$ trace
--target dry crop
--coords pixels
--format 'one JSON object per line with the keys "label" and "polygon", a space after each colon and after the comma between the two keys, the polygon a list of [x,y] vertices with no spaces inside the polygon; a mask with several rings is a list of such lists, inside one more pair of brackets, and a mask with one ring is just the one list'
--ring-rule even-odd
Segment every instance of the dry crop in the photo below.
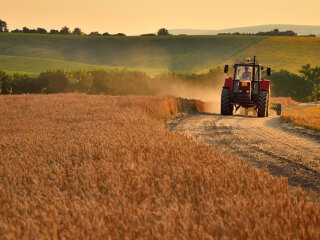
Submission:
{"label": "dry crop", "polygon": [[60,94],[56,95],[36,95],[0,96],[0,239],[163,239],[320,239],[320,205],[314,201],[307,202],[305,193],[298,189],[296,196],[291,193],[286,179],[272,177],[267,170],[257,170],[234,156],[222,156],[218,150],[192,138],[164,129],[163,117],[179,112],[179,101],[171,97],[133,97],[90,96],[81,94]]}
{"label": "dry crop", "polygon": [[298,109],[294,109],[286,111],[283,113],[282,118],[286,120],[301,126],[309,128],[309,129],[320,130],[320,105],[316,106],[314,106],[306,108]]}

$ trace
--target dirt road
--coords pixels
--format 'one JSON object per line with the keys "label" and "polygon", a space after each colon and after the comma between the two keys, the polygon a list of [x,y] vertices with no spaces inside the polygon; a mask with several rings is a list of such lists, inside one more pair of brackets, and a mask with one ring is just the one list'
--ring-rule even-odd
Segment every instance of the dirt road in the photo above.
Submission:
{"label": "dirt road", "polygon": [[320,197],[320,135],[318,132],[306,130],[288,123],[282,123],[279,117],[274,114],[268,118],[261,118],[237,115],[233,116],[223,116],[216,114],[193,114],[170,122],[167,126],[172,130],[182,131],[189,135],[197,136],[202,140],[218,148],[224,153],[229,154],[236,154],[244,159],[250,164],[258,168],[267,167],[272,175],[288,177],[289,184],[293,187],[299,185],[308,191],[312,190]]}

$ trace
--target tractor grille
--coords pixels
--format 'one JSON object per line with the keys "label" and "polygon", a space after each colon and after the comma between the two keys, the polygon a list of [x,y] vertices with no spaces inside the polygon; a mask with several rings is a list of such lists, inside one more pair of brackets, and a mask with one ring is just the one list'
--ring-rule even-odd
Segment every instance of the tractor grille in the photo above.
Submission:
{"label": "tractor grille", "polygon": [[241,102],[249,102],[251,100],[250,95],[250,93],[239,93],[238,96],[238,100]]}

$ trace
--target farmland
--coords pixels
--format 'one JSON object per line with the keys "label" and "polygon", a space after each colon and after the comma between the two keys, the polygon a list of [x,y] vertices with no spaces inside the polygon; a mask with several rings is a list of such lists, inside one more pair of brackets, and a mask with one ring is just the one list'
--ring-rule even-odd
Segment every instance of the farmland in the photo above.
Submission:
{"label": "farmland", "polygon": [[29,57],[17,56],[12,56],[0,55],[0,63],[1,69],[5,69],[7,73],[11,74],[18,73],[22,74],[26,74],[30,76],[37,76],[41,72],[43,72],[49,69],[65,69],[69,70],[88,69],[88,70],[93,69],[107,69],[109,68],[101,65],[95,65],[85,64],[67,61],[48,58]]}
{"label": "farmland", "polygon": [[314,106],[306,108],[290,109],[292,110],[285,111],[282,117],[283,119],[291,122],[300,126],[315,130],[320,130],[320,106],[318,105],[319,106]]}
{"label": "farmland", "polygon": [[[160,238],[171,239],[178,238],[201,239],[218,238],[255,239],[259,238],[276,239],[316,239],[320,237],[320,207],[318,203],[306,200],[306,194],[298,188],[295,197],[290,190],[286,179],[273,177],[265,169],[259,170],[252,167],[233,155],[226,156],[221,154],[219,150],[193,138],[167,130],[164,126],[165,119],[181,111],[180,102],[172,97],[139,97],[135,96],[119,97],[78,94],[57,94],[55,95],[32,95],[0,96],[0,239],[39,239],[72,239],[79,238],[106,239],[110,237],[114,239],[137,238],[153,239]],[[195,102],[195,110],[203,111],[201,102]]]}
{"label": "farmland", "polygon": [[[197,71],[221,63],[236,53],[239,52],[264,38],[263,37],[229,36],[180,36],[158,37],[104,37],[82,36],[49,35],[35,34],[26,34],[0,33],[0,56],[16,56],[38,58],[44,58],[95,65],[99,65],[115,67],[139,68],[151,74],[159,73],[166,70],[173,71]],[[28,72],[19,60],[15,68],[10,68],[10,71]],[[1,62],[6,66],[6,62]]]}
{"label": "farmland", "polygon": [[199,71],[227,63],[231,63],[235,60],[251,57],[256,54],[260,62],[271,67],[276,70],[284,69],[297,73],[301,66],[307,63],[320,65],[320,38],[298,37],[268,37],[246,36],[193,36],[141,37],[113,37],[57,35],[0,33],[0,69],[13,73],[14,72],[27,73],[31,75],[36,75],[43,71],[50,69],[57,69],[74,70],[119,67],[142,70],[151,75],[155,75],[164,71],[192,72]]}
{"label": "farmland", "polygon": [[300,70],[302,65],[309,63],[313,65],[320,65],[320,38],[296,37],[272,37],[263,40],[236,54],[225,62],[231,64],[234,60],[243,59],[247,57],[255,55],[258,56],[258,60],[265,65],[268,66],[277,71],[284,69],[296,73]]}

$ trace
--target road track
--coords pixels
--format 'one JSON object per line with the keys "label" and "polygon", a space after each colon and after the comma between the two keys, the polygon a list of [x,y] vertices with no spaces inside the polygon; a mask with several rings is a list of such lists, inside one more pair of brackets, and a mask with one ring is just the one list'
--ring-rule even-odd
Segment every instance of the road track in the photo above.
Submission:
{"label": "road track", "polygon": [[274,114],[268,118],[259,118],[251,116],[233,115],[235,116],[222,116],[218,114],[193,114],[178,118],[167,124],[168,128],[174,131],[181,131],[188,135],[195,136],[217,148],[224,154],[235,154],[243,158],[250,164],[256,167],[261,168],[267,167],[272,175],[287,177],[290,186],[294,188],[299,185],[308,192],[311,190],[315,192],[318,197],[320,196],[320,133],[315,131],[307,130],[289,123],[284,123],[279,117]]}

